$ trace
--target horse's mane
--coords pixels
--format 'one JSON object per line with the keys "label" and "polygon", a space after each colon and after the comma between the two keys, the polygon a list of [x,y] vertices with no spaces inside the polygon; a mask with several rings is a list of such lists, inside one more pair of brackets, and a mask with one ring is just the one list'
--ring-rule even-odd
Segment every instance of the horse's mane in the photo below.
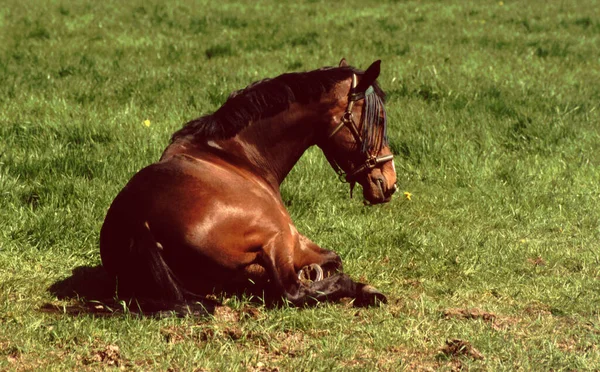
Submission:
{"label": "horse's mane", "polygon": [[[205,140],[226,139],[234,136],[253,121],[273,116],[289,108],[290,104],[296,102],[304,104],[320,98],[322,94],[332,89],[335,84],[350,77],[353,72],[360,76],[363,72],[352,67],[324,68],[308,72],[292,73],[287,73],[274,78],[265,79],[251,84],[244,89],[233,92],[219,109],[213,113],[193,120],[187,123],[179,130],[172,135],[171,142],[186,136],[192,136],[197,140]],[[375,82],[374,87],[377,95],[383,100],[384,93]]]}

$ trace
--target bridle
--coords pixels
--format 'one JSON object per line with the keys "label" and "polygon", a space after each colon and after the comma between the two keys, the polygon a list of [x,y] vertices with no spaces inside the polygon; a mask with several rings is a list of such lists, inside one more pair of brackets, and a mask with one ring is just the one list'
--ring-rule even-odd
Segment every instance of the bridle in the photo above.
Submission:
{"label": "bridle", "polygon": [[[363,99],[370,94],[375,94],[373,87],[369,86],[364,92],[356,92],[357,81],[356,74],[352,75],[352,86],[348,95],[348,105],[337,127],[329,134],[328,139],[333,138],[342,128],[347,127],[352,134],[359,148],[363,148],[363,139],[359,133],[359,129],[353,118],[352,110],[355,102]],[[338,175],[341,181],[350,183],[351,187],[351,197],[353,187],[356,182],[357,176],[366,171],[368,171],[380,165],[393,160],[393,154],[378,156],[376,154],[367,153],[367,158],[363,164],[354,168],[350,173],[345,173],[334,158],[327,156],[330,163]],[[378,152],[380,148],[375,151]]]}

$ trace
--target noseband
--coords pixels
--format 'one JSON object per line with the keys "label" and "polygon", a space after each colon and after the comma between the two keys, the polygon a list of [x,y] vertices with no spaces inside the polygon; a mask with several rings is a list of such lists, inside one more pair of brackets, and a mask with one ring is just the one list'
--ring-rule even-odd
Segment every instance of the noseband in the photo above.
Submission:
{"label": "noseband", "polygon": [[[360,135],[359,130],[353,118],[352,109],[355,102],[360,100],[371,94],[375,94],[373,87],[371,86],[363,92],[356,92],[357,81],[355,73],[353,76],[352,87],[348,96],[348,105],[342,117],[339,125],[328,135],[329,140],[338,133],[342,128],[347,127],[352,134],[359,148],[363,148],[363,140]],[[393,160],[393,154],[381,156],[369,153],[364,163],[354,169],[349,173],[344,172],[335,159],[330,162],[341,180],[351,184],[351,192],[357,176],[366,171],[368,171],[380,165]],[[364,120],[361,118],[365,126]]]}

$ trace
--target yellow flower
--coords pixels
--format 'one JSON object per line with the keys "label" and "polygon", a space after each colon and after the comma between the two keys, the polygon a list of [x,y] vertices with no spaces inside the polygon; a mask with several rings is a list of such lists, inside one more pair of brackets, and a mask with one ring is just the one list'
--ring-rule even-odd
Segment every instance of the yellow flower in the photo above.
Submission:
{"label": "yellow flower", "polygon": [[412,193],[411,193],[407,191],[403,193],[405,198],[410,201],[412,197]]}
{"label": "yellow flower", "polygon": [[503,6],[504,4],[504,2],[503,1],[499,1],[498,4],[499,6]]}
{"label": "yellow flower", "polygon": [[150,127],[151,123],[150,120],[147,119],[143,121],[143,125],[147,127]]}

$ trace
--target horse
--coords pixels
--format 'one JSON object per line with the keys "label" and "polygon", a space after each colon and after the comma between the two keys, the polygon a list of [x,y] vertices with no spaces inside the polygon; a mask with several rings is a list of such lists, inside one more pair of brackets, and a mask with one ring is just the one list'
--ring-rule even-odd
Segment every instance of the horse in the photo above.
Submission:
{"label": "horse", "polygon": [[387,119],[384,104],[385,95],[376,80],[380,72],[380,61],[374,61],[365,72],[350,66],[343,58],[339,65],[306,72],[289,73],[257,82],[231,94],[223,105],[213,113],[191,121],[175,132],[159,160],[136,173],[116,197],[109,208],[100,232],[100,253],[103,267],[114,281],[118,297],[140,298],[176,303],[222,291],[254,290],[297,306],[350,297],[356,306],[367,306],[386,301],[386,297],[372,286],[354,281],[343,272],[341,258],[334,251],[322,248],[300,233],[293,223],[280,194],[280,184],[307,148],[317,144],[337,174],[350,184],[351,190],[357,182],[362,186],[365,203],[374,204],[389,202],[396,188],[396,174],[386,133]]}

